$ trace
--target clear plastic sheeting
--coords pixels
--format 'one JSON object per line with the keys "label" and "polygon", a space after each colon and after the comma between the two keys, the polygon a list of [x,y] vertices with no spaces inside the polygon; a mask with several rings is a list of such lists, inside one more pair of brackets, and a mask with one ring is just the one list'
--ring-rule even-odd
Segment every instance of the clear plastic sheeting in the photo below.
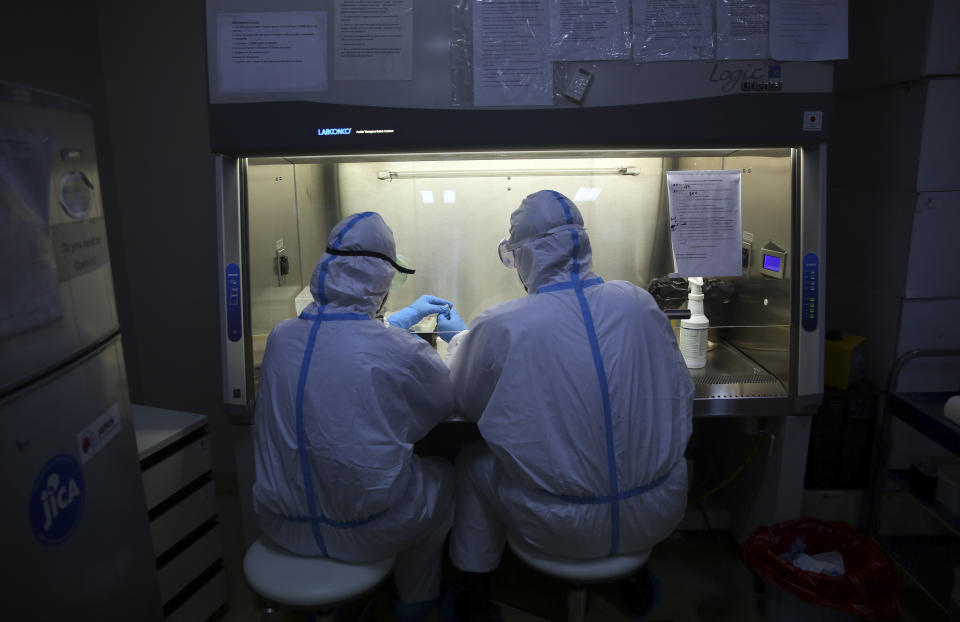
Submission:
{"label": "clear plastic sheeting", "polygon": [[0,284],[3,294],[0,304],[0,339],[11,337],[43,325],[61,317],[62,311],[60,295],[49,230],[50,215],[49,210],[50,156],[52,143],[49,138],[30,131],[0,128],[0,259]]}
{"label": "clear plastic sheeting", "polygon": [[567,61],[620,60],[630,58],[631,42],[630,9],[629,0],[552,0],[550,4],[550,48],[554,60]]}

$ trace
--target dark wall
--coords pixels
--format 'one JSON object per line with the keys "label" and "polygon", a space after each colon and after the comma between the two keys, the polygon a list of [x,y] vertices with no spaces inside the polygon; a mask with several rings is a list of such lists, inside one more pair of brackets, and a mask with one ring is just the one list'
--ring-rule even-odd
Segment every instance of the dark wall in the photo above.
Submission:
{"label": "dark wall", "polygon": [[122,248],[116,263],[123,263],[124,305],[120,306],[132,396],[136,403],[209,415],[214,434],[215,470],[234,470],[227,427],[221,416],[221,397],[216,206],[213,157],[209,150],[205,59],[204,4],[195,0],[172,0],[161,4],[106,0],[96,3],[106,98],[115,167],[114,185],[121,212]]}

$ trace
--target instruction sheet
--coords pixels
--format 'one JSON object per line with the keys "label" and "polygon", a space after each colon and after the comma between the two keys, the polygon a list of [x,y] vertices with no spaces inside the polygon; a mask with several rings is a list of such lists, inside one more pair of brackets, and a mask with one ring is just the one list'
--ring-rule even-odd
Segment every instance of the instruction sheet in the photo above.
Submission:
{"label": "instruction sheet", "polygon": [[334,80],[412,80],[413,0],[337,0],[335,7],[335,38]]}
{"label": "instruction sheet", "polygon": [[844,59],[848,58],[848,0],[818,0],[814,2],[807,0],[770,0],[770,46],[772,58],[778,60],[813,61]]}
{"label": "instruction sheet", "polygon": [[716,56],[718,60],[769,58],[769,0],[717,0],[717,43]]}
{"label": "instruction sheet", "polygon": [[326,91],[328,87],[327,68],[327,13],[323,11],[302,11],[298,12],[270,12],[217,14],[218,39],[218,90],[223,93],[271,92],[297,92]]}
{"label": "instruction sheet", "polygon": [[487,0],[472,3],[474,52],[474,105],[479,106],[504,106],[549,105],[553,103],[553,81],[552,64],[549,58],[549,27],[548,0],[529,0],[522,2],[511,0]]}
{"label": "instruction sheet", "polygon": [[630,0],[552,0],[550,17],[551,45],[554,60],[574,61],[629,59],[631,46]]}
{"label": "instruction sheet", "polygon": [[638,61],[665,61],[711,59],[713,55],[713,0],[633,0],[633,60]]}
{"label": "instruction sheet", "polygon": [[729,170],[667,171],[667,180],[671,233],[676,269],[670,277],[701,277],[742,276],[741,189],[741,170]]}

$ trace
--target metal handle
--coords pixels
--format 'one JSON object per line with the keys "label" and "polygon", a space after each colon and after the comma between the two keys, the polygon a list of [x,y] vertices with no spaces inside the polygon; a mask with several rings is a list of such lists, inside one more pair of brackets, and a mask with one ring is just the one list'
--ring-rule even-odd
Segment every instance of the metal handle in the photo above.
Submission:
{"label": "metal handle", "polygon": [[896,360],[889,373],[886,388],[888,394],[894,392],[899,378],[900,373],[906,364],[915,358],[926,357],[960,357],[960,350],[954,349],[930,349],[928,350],[919,349],[905,352]]}

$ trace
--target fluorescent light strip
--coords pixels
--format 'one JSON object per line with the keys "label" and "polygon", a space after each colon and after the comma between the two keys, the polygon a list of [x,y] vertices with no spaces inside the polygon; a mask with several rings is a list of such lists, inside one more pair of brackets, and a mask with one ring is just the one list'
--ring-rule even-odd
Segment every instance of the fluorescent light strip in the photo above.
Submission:
{"label": "fluorescent light strip", "polygon": [[638,167],[618,167],[620,168],[602,169],[527,169],[505,170],[464,170],[460,171],[448,170],[400,171],[378,171],[377,178],[381,180],[423,178],[450,178],[473,177],[509,177],[532,176],[566,176],[589,175],[621,175],[638,176],[642,170]]}

